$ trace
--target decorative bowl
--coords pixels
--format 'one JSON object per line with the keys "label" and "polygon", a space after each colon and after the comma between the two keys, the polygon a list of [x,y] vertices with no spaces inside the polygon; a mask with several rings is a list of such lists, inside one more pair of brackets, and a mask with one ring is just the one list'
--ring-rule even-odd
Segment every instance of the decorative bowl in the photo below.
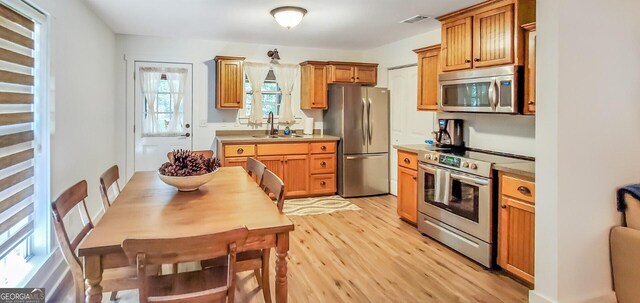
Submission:
{"label": "decorative bowl", "polygon": [[198,190],[198,188],[211,180],[213,176],[217,171],[217,169],[207,174],[192,176],[166,176],[158,172],[159,178],[165,183],[171,186],[176,187],[180,191],[184,192],[188,192]]}

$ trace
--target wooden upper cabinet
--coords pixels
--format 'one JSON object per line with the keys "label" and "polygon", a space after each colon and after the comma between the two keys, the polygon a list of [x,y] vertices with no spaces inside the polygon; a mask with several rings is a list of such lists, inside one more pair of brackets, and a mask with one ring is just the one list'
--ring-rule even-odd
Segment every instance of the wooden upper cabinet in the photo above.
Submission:
{"label": "wooden upper cabinet", "polygon": [[327,109],[327,93],[328,89],[327,76],[327,62],[319,62],[307,61],[300,64],[301,66],[301,109]]}
{"label": "wooden upper cabinet", "polygon": [[243,64],[245,57],[236,57],[218,56],[214,58],[216,71],[215,72],[216,80],[215,84],[216,108],[221,109],[239,109],[243,107],[244,93],[243,87],[244,77]]}
{"label": "wooden upper cabinet", "polygon": [[441,44],[414,50],[418,56],[418,92],[417,109],[419,110],[438,111],[438,76],[441,71],[441,62],[440,58],[441,50]]}
{"label": "wooden upper cabinet", "polygon": [[524,99],[524,107],[523,114],[535,114],[536,108],[536,22],[523,25],[523,29],[525,30],[525,55],[524,68],[525,72]]}
{"label": "wooden upper cabinet", "polygon": [[476,14],[473,18],[473,52],[474,56],[473,63],[474,67],[483,67],[509,64],[513,63],[513,5],[509,5],[486,11]]}
{"label": "wooden upper cabinet", "polygon": [[451,71],[472,68],[472,17],[468,17],[442,24],[442,41],[441,45],[442,49],[442,71]]}
{"label": "wooden upper cabinet", "polygon": [[327,81],[329,84],[336,83],[358,83],[366,85],[377,85],[377,64],[349,62],[341,62],[329,61],[327,69]]}

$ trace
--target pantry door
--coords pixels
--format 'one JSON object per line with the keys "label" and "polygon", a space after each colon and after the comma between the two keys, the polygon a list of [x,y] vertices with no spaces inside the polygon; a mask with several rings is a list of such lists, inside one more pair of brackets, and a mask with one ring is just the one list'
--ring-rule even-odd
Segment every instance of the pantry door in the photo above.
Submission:
{"label": "pantry door", "polygon": [[391,124],[390,129],[390,166],[390,193],[397,196],[397,182],[398,178],[397,157],[397,150],[393,148],[393,145],[400,144],[419,144],[432,137],[431,133],[434,129],[435,113],[426,111],[417,111],[417,87],[418,83],[417,74],[417,66],[411,66],[388,70],[388,84],[391,98],[390,103],[390,120]]}
{"label": "pantry door", "polygon": [[148,171],[157,170],[161,164],[167,161],[167,153],[175,149],[192,149],[192,64],[185,64],[136,61],[134,78],[135,84],[134,132],[135,142],[135,154],[134,163],[135,171]]}

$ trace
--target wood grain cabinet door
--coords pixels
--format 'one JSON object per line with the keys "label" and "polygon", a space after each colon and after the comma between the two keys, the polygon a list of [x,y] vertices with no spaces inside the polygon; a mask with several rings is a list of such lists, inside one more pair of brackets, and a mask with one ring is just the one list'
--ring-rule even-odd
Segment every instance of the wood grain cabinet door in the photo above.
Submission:
{"label": "wood grain cabinet door", "polygon": [[524,109],[524,114],[535,114],[536,110],[536,38],[536,32],[535,28],[536,24],[534,23],[522,26],[526,30],[525,39],[525,83],[524,100],[525,104]]}
{"label": "wood grain cabinet door", "polygon": [[237,158],[225,158],[224,162],[224,166],[227,167],[239,166],[246,170],[247,170],[247,158],[245,157],[241,157]]}
{"label": "wood grain cabinet door", "polygon": [[295,196],[300,196],[307,195],[309,191],[308,181],[309,182],[309,155],[293,155],[291,156],[284,156],[284,172],[285,194],[286,197]]}
{"label": "wood grain cabinet door", "polygon": [[402,167],[398,167],[398,183],[397,206],[397,212],[400,217],[412,223],[417,223],[417,171],[416,171]]}
{"label": "wood grain cabinet door", "polygon": [[483,67],[508,64],[513,63],[513,5],[506,6],[490,10],[476,14],[473,18],[473,53],[474,57],[473,62],[474,67]]}
{"label": "wood grain cabinet door", "polygon": [[329,83],[353,83],[355,80],[354,67],[350,65],[341,65],[335,64],[330,66],[330,72]]}
{"label": "wood grain cabinet door", "polygon": [[500,203],[498,253],[498,265],[523,280],[533,285],[534,281],[534,254],[535,210],[534,205],[521,201],[502,196]]}
{"label": "wood grain cabinet door", "polygon": [[438,75],[440,72],[440,48],[439,45],[435,47],[418,53],[418,97],[417,110],[438,111]]}
{"label": "wood grain cabinet door", "polygon": [[262,156],[257,158],[257,160],[261,162],[265,165],[267,169],[271,171],[284,181],[284,157],[282,156]]}
{"label": "wood grain cabinet door", "polygon": [[374,85],[377,83],[377,67],[373,66],[355,66],[355,83],[359,83],[363,84]]}
{"label": "wood grain cabinet door", "polygon": [[448,71],[459,70],[472,68],[472,17],[468,17],[466,18],[442,24],[442,71]]}
{"label": "wood grain cabinet door", "polygon": [[319,64],[310,63],[301,65],[301,109],[327,109],[327,92],[328,88],[327,79],[326,64]]}
{"label": "wood grain cabinet door", "polygon": [[216,88],[216,96],[217,100],[216,104],[218,108],[234,109],[243,107],[243,102],[244,98],[243,87],[244,76],[243,67],[243,60],[231,59],[219,59],[216,64],[217,71]]}

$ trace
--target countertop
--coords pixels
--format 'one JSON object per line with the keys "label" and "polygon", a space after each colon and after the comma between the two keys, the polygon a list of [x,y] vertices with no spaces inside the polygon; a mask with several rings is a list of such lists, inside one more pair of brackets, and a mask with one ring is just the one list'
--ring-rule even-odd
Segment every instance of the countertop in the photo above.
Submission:
{"label": "countertop", "polygon": [[[491,161],[495,163],[493,167],[494,170],[506,172],[519,175],[526,177],[535,178],[535,161],[532,161],[497,155],[493,157],[501,161]],[[432,151],[438,149],[434,146],[423,144],[403,144],[399,145],[392,145],[395,149],[416,153],[427,151]]]}
{"label": "countertop", "polygon": [[339,141],[341,137],[320,134],[317,130],[313,135],[302,135],[290,136],[280,135],[277,139],[266,135],[264,131],[218,131],[216,135],[216,140],[220,143],[239,143],[243,142],[260,143],[292,142],[305,141],[307,142],[312,141]]}

